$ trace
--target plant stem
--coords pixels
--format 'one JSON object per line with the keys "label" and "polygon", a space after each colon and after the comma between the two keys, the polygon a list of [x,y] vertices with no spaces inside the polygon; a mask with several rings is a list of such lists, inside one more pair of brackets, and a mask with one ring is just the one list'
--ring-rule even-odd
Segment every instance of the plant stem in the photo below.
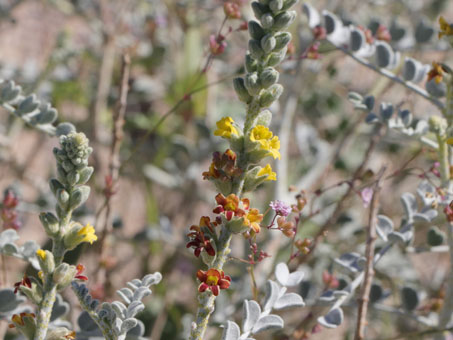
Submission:
{"label": "plant stem", "polygon": [[446,144],[445,137],[438,134],[436,134],[437,139],[439,147],[438,149],[438,153],[440,165],[440,170],[442,185],[442,187],[448,189],[448,186],[450,178],[450,168],[448,156],[448,145]]}
{"label": "plant stem", "polygon": [[357,323],[355,338],[357,340],[363,340],[365,331],[367,308],[368,310],[368,304],[372,281],[374,274],[374,266],[373,261],[375,249],[375,242],[377,237],[376,232],[376,223],[379,201],[379,196],[381,188],[381,182],[385,169],[385,165],[381,171],[377,181],[376,182],[370,208],[369,221],[366,249],[366,262],[365,275],[360,298],[358,300],[359,306],[358,310]]}
{"label": "plant stem", "polygon": [[56,297],[56,286],[50,277],[46,277],[46,282],[44,286],[44,291],[43,298],[39,306],[37,320],[37,326],[34,338],[34,340],[43,340],[46,338],[48,327],[50,320],[52,310]]}

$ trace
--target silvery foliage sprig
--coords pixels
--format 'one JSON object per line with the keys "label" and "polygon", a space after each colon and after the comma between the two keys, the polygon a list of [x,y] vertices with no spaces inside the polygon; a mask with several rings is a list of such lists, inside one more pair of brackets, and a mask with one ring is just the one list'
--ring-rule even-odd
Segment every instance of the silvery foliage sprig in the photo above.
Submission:
{"label": "silvery foliage sprig", "polygon": [[[92,298],[86,285],[72,281],[72,288],[79,300],[82,307],[97,325],[105,338],[109,340],[117,339],[119,340],[126,339],[126,334],[138,324],[138,320],[134,316],[145,308],[141,300],[152,293],[149,287],[159,283],[162,278],[160,272],[146,275],[142,280],[135,279],[127,283],[127,287],[117,291],[124,302],[116,301],[109,303],[105,302],[100,304],[98,300]],[[100,331],[93,329],[93,337]]]}
{"label": "silvery foliage sprig", "polygon": [[6,255],[15,257],[28,262],[32,264],[36,269],[39,269],[39,265],[38,261],[36,257],[36,252],[39,248],[39,245],[34,241],[29,241],[25,242],[22,246],[18,246],[15,242],[20,238],[16,231],[13,229],[7,229],[0,233],[0,253]]}
{"label": "silvery foliage sprig", "polygon": [[[336,47],[348,53],[358,61],[370,65],[363,58],[368,59],[379,69],[382,74],[408,87],[422,95],[440,107],[444,105],[435,99],[446,96],[446,85],[443,83],[436,83],[433,78],[425,84],[426,92],[421,88],[414,84],[422,81],[428,73],[430,66],[409,57],[405,57],[402,77],[398,77],[393,73],[386,70],[394,70],[400,63],[401,56],[400,52],[396,51],[388,42],[378,39],[374,39],[372,43],[367,42],[365,34],[363,30],[351,24],[346,26],[336,15],[326,10],[322,10],[322,15],[312,6],[307,3],[303,3],[303,9],[308,19],[308,25],[312,29],[319,25],[323,26],[326,30],[327,35],[326,39]],[[424,21],[417,26],[416,35],[417,42],[425,42],[429,40],[435,31]],[[392,39],[398,38],[401,39],[398,29],[394,28],[390,30],[393,32]]]}
{"label": "silvery foliage sprig", "polygon": [[392,129],[409,137],[415,138],[419,140],[423,143],[435,149],[438,149],[438,143],[427,136],[429,129],[429,123],[424,119],[415,120],[410,110],[406,109],[397,109],[397,113],[393,104],[388,102],[381,102],[377,110],[375,107],[375,100],[374,96],[370,95],[364,97],[358,93],[354,92],[349,92],[348,97],[349,101],[354,105],[355,109],[367,113],[365,120],[366,124],[375,125],[382,124]]}
{"label": "silvery foliage sprig", "polygon": [[297,271],[290,273],[286,263],[279,263],[276,267],[275,274],[277,281],[269,280],[266,285],[266,296],[264,300],[264,307],[262,310],[260,305],[254,300],[244,300],[243,311],[242,332],[238,324],[233,321],[227,321],[221,340],[253,340],[251,336],[267,330],[276,329],[282,329],[284,326],[284,321],[279,315],[271,314],[272,310],[281,310],[292,307],[303,307],[305,304],[302,298],[299,294],[293,292],[287,293],[287,287],[294,287],[299,285],[305,274],[301,271]]}
{"label": "silvery foliage sprig", "polygon": [[[401,202],[404,209],[404,216],[401,220],[400,228],[396,229],[392,220],[388,217],[382,214],[377,216],[376,232],[379,237],[384,243],[379,252],[374,256],[373,265],[376,265],[387,252],[396,244],[406,247],[410,244],[414,236],[414,224],[418,222],[430,223],[438,216],[438,212],[434,207],[438,204],[445,205],[450,202],[448,197],[443,197],[438,194],[435,187],[426,181],[422,181],[416,190],[421,202],[420,207],[415,195],[411,193],[404,193],[401,197]],[[329,328],[336,328],[343,322],[344,314],[341,305],[354,295],[355,290],[359,287],[364,278],[364,270],[366,261],[365,257],[358,253],[353,252],[343,254],[338,258],[334,260],[336,267],[343,273],[357,276],[346,287],[340,290],[328,290],[321,295],[318,299],[317,304],[328,308],[327,313],[321,313],[317,320],[322,326]],[[404,287],[402,291],[402,299],[406,310],[414,310],[418,303],[418,296],[415,290],[410,287]]]}
{"label": "silvery foliage sprig", "polygon": [[65,135],[71,132],[75,131],[75,127],[69,123],[61,123],[56,126],[52,125],[58,118],[58,111],[48,103],[38,100],[35,94],[25,95],[20,85],[16,85],[14,81],[8,80],[0,79],[0,105],[15,116],[21,119],[28,125],[36,129],[44,132],[52,136],[56,136]]}

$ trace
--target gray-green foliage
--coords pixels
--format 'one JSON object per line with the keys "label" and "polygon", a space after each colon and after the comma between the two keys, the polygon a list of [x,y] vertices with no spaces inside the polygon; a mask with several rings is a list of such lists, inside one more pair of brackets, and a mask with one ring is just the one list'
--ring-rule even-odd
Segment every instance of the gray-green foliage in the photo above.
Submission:
{"label": "gray-green foliage", "polygon": [[0,233],[0,253],[18,258],[31,263],[35,268],[39,268],[38,262],[36,258],[36,252],[39,247],[37,243],[33,241],[29,241],[25,242],[22,246],[18,246],[15,242],[19,240],[19,236],[15,230],[11,229],[7,229]]}
{"label": "gray-green foliage", "polygon": [[[144,309],[144,305],[141,301],[144,297],[152,293],[149,287],[159,283],[162,278],[161,273],[147,274],[142,280],[135,279],[127,283],[127,287],[121,289],[117,291],[123,301],[115,301],[111,303],[105,303],[99,304],[98,300],[92,298],[88,291],[88,289],[84,284],[80,284],[74,281],[72,287],[80,302],[82,307],[96,324],[99,328],[97,331],[94,326],[86,330],[95,336],[100,330],[107,339],[126,339],[127,333],[137,326],[139,322],[134,316]],[[86,318],[87,314],[80,317]],[[91,336],[87,335],[88,339]]]}
{"label": "gray-green foliage", "polygon": [[263,303],[264,309],[255,301],[251,300],[244,300],[243,311],[242,332],[238,324],[233,321],[227,321],[224,330],[222,340],[236,340],[253,339],[251,336],[267,330],[276,329],[280,329],[284,327],[284,320],[279,316],[275,314],[271,314],[272,310],[281,310],[292,307],[303,307],[305,304],[302,298],[299,294],[291,292],[287,294],[287,287],[297,287],[303,279],[304,275],[303,271],[297,271],[290,273],[286,263],[279,263],[276,267],[275,274],[277,281],[269,280],[266,285],[266,296]]}
{"label": "gray-green foliage", "polygon": [[30,126],[46,133],[52,136],[57,135],[63,135],[75,130],[74,126],[69,123],[62,123],[56,126],[53,125],[58,117],[58,111],[48,103],[38,100],[35,94],[27,95],[24,94],[21,86],[16,85],[14,81],[0,79],[0,106],[2,106],[8,111],[21,119]]}

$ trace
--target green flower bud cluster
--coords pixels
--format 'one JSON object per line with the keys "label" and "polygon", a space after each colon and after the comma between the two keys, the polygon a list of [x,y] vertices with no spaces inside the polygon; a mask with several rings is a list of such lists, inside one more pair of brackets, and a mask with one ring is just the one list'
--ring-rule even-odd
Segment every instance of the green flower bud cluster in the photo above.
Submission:
{"label": "green flower bud cluster", "polygon": [[297,0],[261,0],[252,2],[252,9],[259,22],[255,21],[250,21],[248,27],[251,38],[248,45],[249,49],[245,59],[245,66],[247,73],[244,77],[234,79],[234,88],[240,100],[250,105],[255,98],[257,110],[268,107],[283,93],[283,86],[277,83],[279,79],[279,72],[274,68],[285,58],[287,50],[287,46],[291,39],[291,34],[283,31],[289,27],[296,17],[296,12],[287,10],[297,2]]}
{"label": "green flower bud cluster", "polygon": [[[50,179],[50,187],[57,200],[56,210],[58,218],[62,219],[66,219],[65,224],[69,221],[72,211],[84,203],[88,198],[90,192],[90,188],[84,184],[89,180],[93,172],[93,168],[88,166],[88,156],[92,153],[92,149],[88,144],[88,140],[83,133],[70,132],[69,134],[60,136],[60,142],[61,148],[54,148],[53,152],[57,162],[58,179]],[[40,219],[48,235],[54,238],[59,232],[59,225],[56,221],[56,217],[50,213],[41,214]]]}

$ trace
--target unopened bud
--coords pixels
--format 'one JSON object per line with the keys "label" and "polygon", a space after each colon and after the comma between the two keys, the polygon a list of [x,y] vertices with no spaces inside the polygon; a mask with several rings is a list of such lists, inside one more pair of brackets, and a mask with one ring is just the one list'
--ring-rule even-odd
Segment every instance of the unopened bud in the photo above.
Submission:
{"label": "unopened bud", "polygon": [[276,35],[275,34],[276,44],[274,50],[275,51],[279,51],[288,45],[288,44],[291,40],[292,37],[290,33],[288,32],[283,32]]}
{"label": "unopened bud", "polygon": [[263,88],[267,88],[274,84],[278,81],[279,76],[279,72],[273,68],[271,67],[267,67],[269,68],[264,69],[259,78],[261,84]]}
{"label": "unopened bud", "polygon": [[288,28],[296,18],[296,12],[294,11],[285,11],[275,16],[274,20],[274,24],[272,25],[272,29],[277,30],[282,30]]}
{"label": "unopened bud", "polygon": [[249,46],[250,55],[255,59],[260,59],[264,56],[264,52],[260,45],[260,42],[257,40],[251,39],[252,40],[249,40],[248,48]]}
{"label": "unopened bud", "polygon": [[241,102],[249,103],[252,99],[246,88],[244,83],[244,79],[240,77],[233,79],[233,84],[235,91],[238,96],[239,100],[243,101]]}
{"label": "unopened bud", "polygon": [[278,99],[283,92],[283,86],[279,84],[275,84],[271,86],[266,90],[264,90],[260,97],[260,106],[263,107],[269,107],[272,103]]}
{"label": "unopened bud", "polygon": [[46,232],[50,237],[54,236],[58,233],[59,229],[59,222],[56,216],[49,212],[47,213],[42,213],[38,216]]}
{"label": "unopened bud", "polygon": [[260,24],[255,21],[249,21],[248,26],[249,33],[252,38],[258,40],[259,40],[265,35],[265,31],[263,29]]}
{"label": "unopened bud", "polygon": [[260,20],[261,24],[264,29],[269,29],[273,27],[274,23],[274,19],[271,14],[267,13],[262,16],[261,16]]}
{"label": "unopened bud", "polygon": [[269,3],[269,7],[273,13],[278,13],[283,7],[283,0],[271,0]]}
{"label": "unopened bud", "polygon": [[258,75],[255,71],[254,73],[248,73],[245,77],[245,86],[251,96],[254,96],[258,94],[261,90],[262,89]]}
{"label": "unopened bud", "polygon": [[275,48],[276,44],[276,40],[272,34],[267,34],[261,39],[260,43],[263,50],[265,54],[267,54],[273,50]]}

